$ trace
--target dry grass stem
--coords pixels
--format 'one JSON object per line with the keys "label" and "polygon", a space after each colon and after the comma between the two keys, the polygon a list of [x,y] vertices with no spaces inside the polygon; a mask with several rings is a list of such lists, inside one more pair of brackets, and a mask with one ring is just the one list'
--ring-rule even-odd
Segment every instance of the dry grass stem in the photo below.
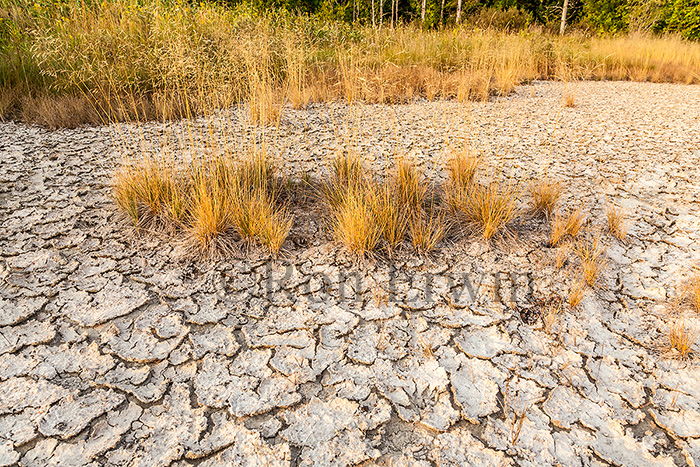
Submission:
{"label": "dry grass stem", "polygon": [[563,101],[564,105],[564,106],[568,108],[572,108],[576,106],[575,101],[575,97],[574,93],[568,90],[564,93]]}
{"label": "dry grass stem", "polygon": [[607,203],[606,210],[606,214],[609,232],[621,241],[625,239],[627,233],[628,227],[622,205],[617,206],[610,202]]}
{"label": "dry grass stem", "polygon": [[434,250],[439,242],[444,238],[446,232],[445,219],[444,214],[433,212],[426,214],[419,212],[413,214],[410,221],[409,226],[411,241],[416,251],[420,253],[428,253]]}
{"label": "dry grass stem", "polygon": [[693,352],[693,347],[700,333],[697,331],[693,331],[688,328],[683,320],[676,320],[670,327],[668,337],[668,351],[671,355],[680,359],[687,359]]}
{"label": "dry grass stem", "polygon": [[569,250],[568,246],[564,245],[564,246],[558,248],[556,253],[555,262],[555,266],[557,269],[561,269],[567,261],[568,257]]}
{"label": "dry grass stem", "polygon": [[578,281],[571,287],[568,296],[568,301],[569,305],[572,309],[577,307],[585,296],[587,289],[586,283],[582,281]]}
{"label": "dry grass stem", "polygon": [[543,177],[530,183],[530,193],[532,197],[532,205],[531,209],[534,214],[543,214],[550,218],[563,192],[563,183],[551,180],[547,177]]}
{"label": "dry grass stem", "polygon": [[423,202],[427,191],[427,187],[414,163],[400,157],[396,162],[396,176],[395,180],[397,195],[400,203],[414,210],[419,209]]}
{"label": "dry grass stem", "polygon": [[579,208],[568,216],[564,216],[557,212],[553,216],[551,224],[550,239],[550,246],[555,247],[565,236],[575,237],[578,235],[585,221],[585,219],[582,213],[582,208]]}

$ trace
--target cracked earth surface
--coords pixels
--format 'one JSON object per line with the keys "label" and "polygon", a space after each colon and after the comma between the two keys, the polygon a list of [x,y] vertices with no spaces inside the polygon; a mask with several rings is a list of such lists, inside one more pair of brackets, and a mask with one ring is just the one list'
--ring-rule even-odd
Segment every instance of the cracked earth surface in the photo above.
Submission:
{"label": "cracked earth surface", "polygon": [[[374,465],[667,466],[700,464],[700,369],[696,362],[671,359],[662,351],[670,320],[682,314],[689,325],[700,329],[696,314],[681,306],[669,311],[693,265],[700,261],[700,200],[698,196],[700,88],[675,85],[585,82],[568,84],[577,97],[575,108],[562,108],[562,84],[535,83],[506,98],[485,103],[414,103],[393,107],[329,104],[285,113],[270,147],[291,175],[324,172],[325,161],[344,133],[351,135],[370,165],[381,171],[395,147],[418,160],[425,172],[440,180],[446,147],[468,138],[494,164],[524,182],[546,170],[566,183],[565,210],[582,206],[595,227],[604,227],[606,197],[622,200],[632,222],[626,243],[604,235],[606,266],[599,281],[575,310],[568,307],[547,333],[541,319],[522,319],[524,306],[537,312],[537,297],[565,296],[579,274],[574,254],[560,270],[555,267],[556,250],[546,247],[547,224],[524,216],[515,227],[517,239],[488,245],[467,239],[446,242],[432,258],[421,258],[407,251],[395,258],[358,262],[329,240],[317,218],[299,215],[282,259],[252,255],[212,263],[183,259],[168,240],[151,236],[133,237],[109,197],[110,176],[121,156],[115,127],[52,131],[9,122],[0,127],[0,466],[91,466]],[[157,146],[162,124],[145,124],[145,145]]]}

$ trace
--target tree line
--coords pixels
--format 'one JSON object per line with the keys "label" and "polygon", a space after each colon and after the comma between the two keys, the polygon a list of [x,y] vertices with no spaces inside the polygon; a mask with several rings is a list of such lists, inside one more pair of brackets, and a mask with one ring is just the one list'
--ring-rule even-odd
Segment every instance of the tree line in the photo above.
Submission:
{"label": "tree line", "polygon": [[603,34],[614,34],[632,32],[677,33],[687,39],[700,39],[700,0],[223,0],[230,5],[246,2],[254,8],[263,11],[278,9],[317,15],[330,19],[377,26],[394,26],[401,23],[417,23],[426,28],[448,27],[461,24],[519,31],[532,25],[539,25],[554,32],[560,32],[571,28]]}

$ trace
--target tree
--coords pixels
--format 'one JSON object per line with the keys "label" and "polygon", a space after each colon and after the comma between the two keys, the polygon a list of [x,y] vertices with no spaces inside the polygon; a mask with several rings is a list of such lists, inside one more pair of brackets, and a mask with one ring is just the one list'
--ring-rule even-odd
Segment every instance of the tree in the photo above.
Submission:
{"label": "tree", "polygon": [[565,31],[568,6],[568,0],[564,0],[563,6],[562,13],[560,28],[560,35],[563,35]]}

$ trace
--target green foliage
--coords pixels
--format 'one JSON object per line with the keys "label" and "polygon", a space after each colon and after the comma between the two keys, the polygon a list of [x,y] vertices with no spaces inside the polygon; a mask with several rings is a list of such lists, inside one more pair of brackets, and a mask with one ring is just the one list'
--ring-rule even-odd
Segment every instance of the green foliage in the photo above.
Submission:
{"label": "green foliage", "polygon": [[667,30],[679,33],[686,39],[692,39],[696,40],[700,39],[700,0],[675,0],[670,5],[670,15],[667,21]]}
{"label": "green foliage", "polygon": [[613,34],[623,32],[628,30],[630,18],[630,0],[586,0],[583,9],[583,19],[596,31],[600,33],[609,33]]}
{"label": "green foliage", "polygon": [[516,8],[512,7],[504,9],[493,7],[480,9],[480,11],[469,18],[470,23],[474,24],[475,26],[483,29],[490,28],[506,31],[518,31],[524,29],[530,24],[531,20],[530,14]]}

